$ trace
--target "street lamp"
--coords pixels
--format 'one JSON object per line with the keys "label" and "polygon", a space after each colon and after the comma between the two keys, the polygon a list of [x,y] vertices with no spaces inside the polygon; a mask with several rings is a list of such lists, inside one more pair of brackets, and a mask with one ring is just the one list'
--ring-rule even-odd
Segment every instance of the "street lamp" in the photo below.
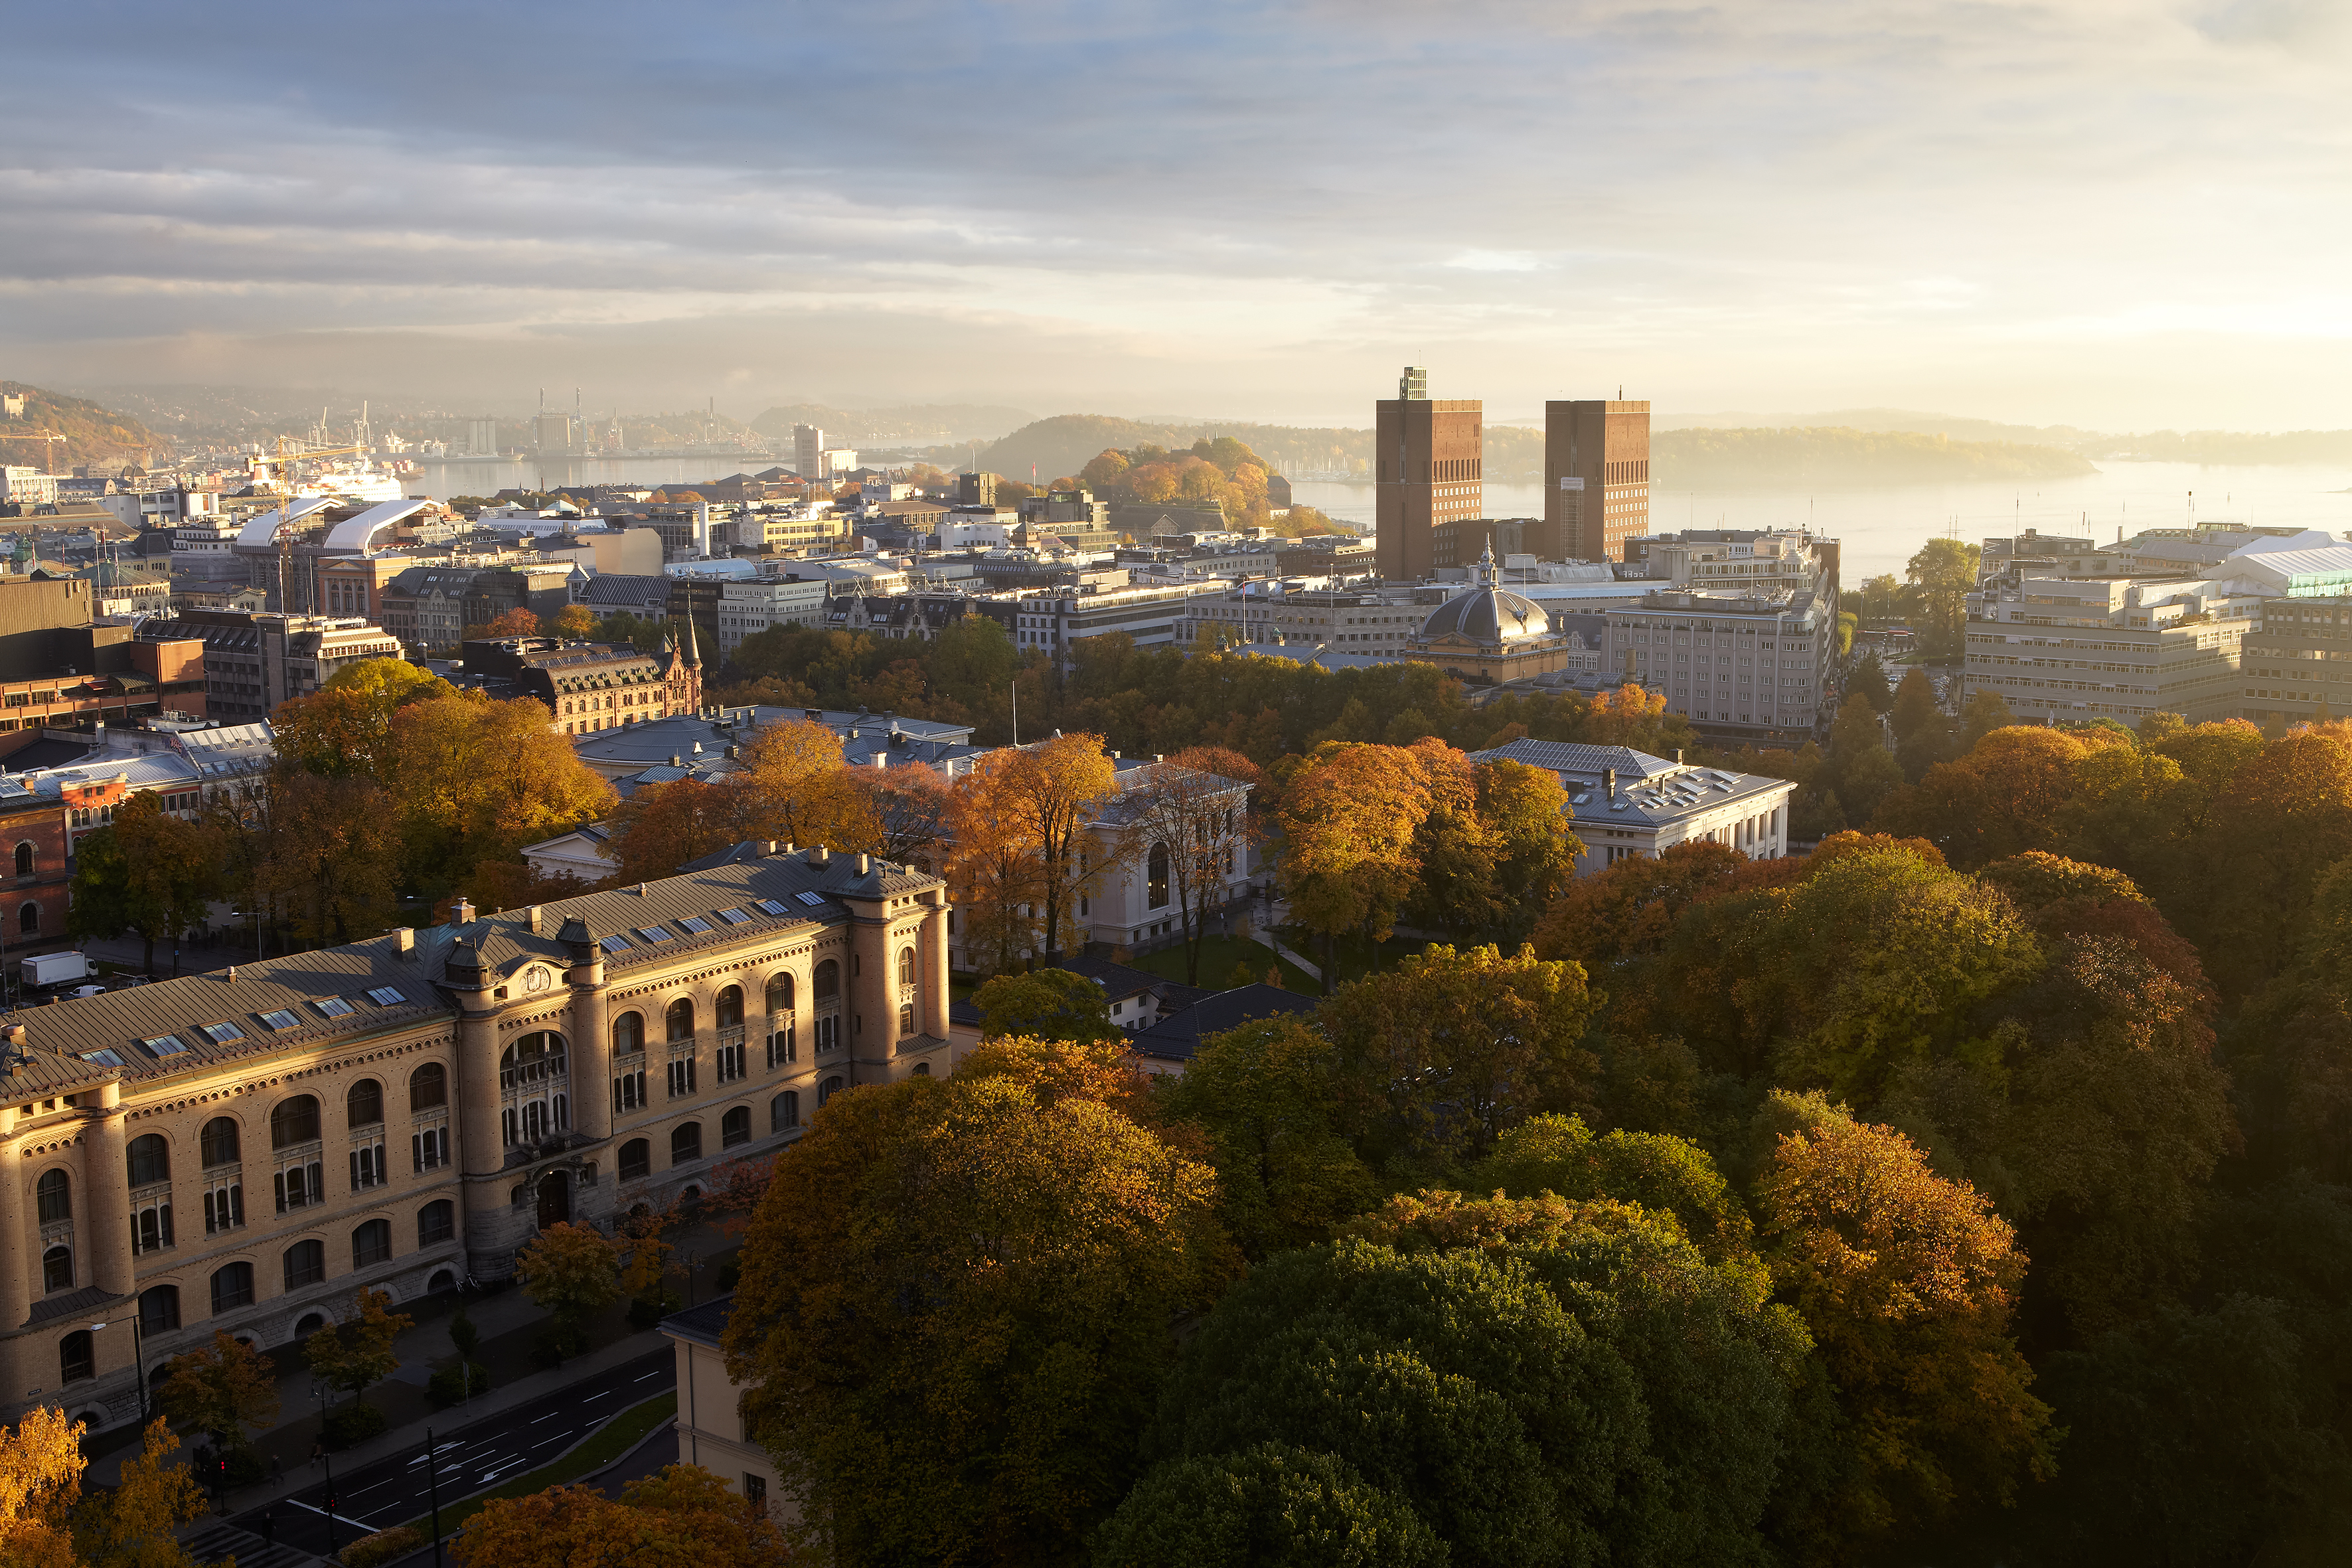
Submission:
{"label": "street lamp", "polygon": [[[143,1363],[143,1342],[142,1338],[140,1316],[135,1308],[128,1316],[134,1338],[134,1372],[138,1384],[142,1428],[149,1419],[146,1377]],[[104,1331],[110,1326],[105,1321],[89,1323],[89,1330],[94,1333]]]}

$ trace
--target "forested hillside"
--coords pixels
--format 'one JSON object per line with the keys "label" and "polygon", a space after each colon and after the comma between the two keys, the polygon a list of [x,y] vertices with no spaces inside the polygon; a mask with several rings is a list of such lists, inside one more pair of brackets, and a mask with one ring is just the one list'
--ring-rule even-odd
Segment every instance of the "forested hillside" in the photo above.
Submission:
{"label": "forested hillside", "polygon": [[[0,381],[0,392],[26,397],[25,411],[21,420],[0,419],[0,463],[40,468],[47,471],[67,472],[79,464],[145,462],[169,455],[170,447],[140,421],[96,403],[12,381]],[[37,432],[67,437],[62,445],[31,438]]]}

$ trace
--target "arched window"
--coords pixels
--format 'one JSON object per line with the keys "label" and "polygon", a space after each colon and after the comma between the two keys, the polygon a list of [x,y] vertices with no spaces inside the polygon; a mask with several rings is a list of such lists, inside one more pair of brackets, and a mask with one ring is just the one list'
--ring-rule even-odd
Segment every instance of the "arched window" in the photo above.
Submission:
{"label": "arched window", "polygon": [[638,1012],[631,1011],[623,1013],[614,1018],[612,1026],[612,1049],[615,1056],[636,1053],[644,1049],[644,1019]]}
{"label": "arched window", "polygon": [[40,908],[37,903],[26,902],[20,907],[18,921],[20,934],[38,932],[40,923]]}
{"label": "arched window", "polygon": [[368,1221],[356,1227],[352,1236],[352,1265],[355,1269],[389,1260],[393,1255],[392,1227],[388,1220],[379,1218]]}
{"label": "arched window", "polygon": [[58,1245],[47,1250],[43,1258],[43,1280],[45,1292],[53,1292],[72,1289],[74,1275],[70,1249]]}
{"label": "arched window", "polygon": [[310,1312],[304,1315],[295,1325],[294,1333],[296,1338],[305,1340],[327,1328],[327,1321],[323,1313]]}
{"label": "arched window", "polygon": [[87,1330],[77,1330],[64,1336],[60,1343],[61,1381],[69,1384],[91,1378],[95,1375],[93,1335]]}
{"label": "arched window", "polygon": [[695,1010],[693,1002],[688,998],[679,998],[669,1005],[666,1012],[667,1040],[673,1043],[693,1039],[695,1032]]}
{"label": "arched window", "polygon": [[1165,844],[1155,844],[1150,851],[1147,868],[1147,904],[1150,909],[1166,908],[1170,900],[1170,857]]}
{"label": "arched window", "polygon": [[833,1075],[823,1080],[819,1089],[819,1104],[821,1108],[833,1095],[844,1089],[844,1079],[838,1075]]}
{"label": "arched window", "polygon": [[421,1249],[450,1239],[454,1233],[454,1208],[450,1200],[439,1200],[425,1205],[418,1212],[417,1222],[418,1245]]}
{"label": "arched window", "polygon": [[289,1291],[323,1280],[326,1276],[326,1258],[323,1242],[314,1239],[299,1242],[284,1253],[283,1262],[285,1289]]}
{"label": "arched window", "polygon": [[917,984],[917,963],[915,949],[910,946],[901,950],[898,957],[898,980],[900,986],[911,986]]}
{"label": "arched window", "polygon": [[619,1152],[618,1163],[618,1178],[623,1181],[644,1179],[650,1172],[650,1146],[647,1140],[636,1139],[625,1143]]}
{"label": "arched window", "polygon": [[766,1008],[771,1014],[788,1013],[794,1008],[794,978],[788,971],[771,976],[766,984]]}
{"label": "arched window", "polygon": [[702,1131],[698,1122],[687,1122],[674,1129],[671,1140],[671,1158],[673,1166],[698,1160],[702,1154]]}
{"label": "arched window", "polygon": [[232,1119],[221,1116],[205,1123],[200,1135],[200,1155],[205,1167],[237,1163],[239,1159],[239,1131],[237,1123]]}
{"label": "arched window", "polygon": [[797,1091],[786,1091],[776,1096],[772,1101],[771,1110],[772,1132],[780,1132],[800,1126],[799,1095]]}
{"label": "arched window", "polygon": [[21,841],[16,846],[15,852],[16,875],[27,876],[35,873],[35,847],[28,841]]}
{"label": "arched window", "polygon": [[142,1333],[149,1334],[176,1330],[182,1326],[178,1287],[171,1285],[159,1285],[143,1291],[139,1298],[140,1322]]}
{"label": "arched window", "polygon": [[168,1143],[161,1135],[146,1134],[131,1141],[127,1152],[130,1184],[134,1188],[170,1180]]}
{"label": "arched window", "polygon": [[898,1010],[898,1035],[902,1038],[914,1035],[916,1031],[915,1010],[913,1004],[903,1004]]}
{"label": "arched window", "polygon": [[744,1020],[744,997],[740,987],[730,984],[721,990],[716,1000],[716,1026],[722,1029],[742,1026]]}
{"label": "arched window", "polygon": [[234,1262],[215,1272],[209,1279],[213,1315],[218,1316],[237,1307],[252,1304],[255,1298],[253,1268],[249,1262]]}
{"label": "arched window", "polygon": [[273,1108],[270,1116],[272,1144],[276,1150],[317,1141],[320,1138],[319,1100],[312,1095],[299,1095],[285,1100]]}
{"label": "arched window", "polygon": [[924,1078],[928,1078],[931,1076],[930,1065],[928,1061],[916,1064],[913,1069],[913,1076]]}
{"label": "arched window", "polygon": [[751,1114],[749,1107],[739,1106],[730,1109],[724,1113],[721,1123],[721,1147],[728,1147],[748,1142],[751,1136]]}
{"label": "arched window", "polygon": [[840,969],[837,962],[828,959],[817,965],[813,975],[814,999],[819,1005],[838,999],[840,988]]}
{"label": "arched window", "polygon": [[412,1113],[446,1105],[447,1098],[447,1077],[445,1066],[437,1062],[428,1062],[418,1067],[410,1076],[409,1088]]}
{"label": "arched window", "polygon": [[37,1185],[37,1199],[39,1222],[45,1226],[72,1218],[69,1175],[65,1171],[53,1169],[41,1176]]}
{"label": "arched window", "polygon": [[353,1084],[346,1094],[347,1125],[354,1129],[381,1123],[384,1121],[382,1086],[376,1079],[367,1079]]}

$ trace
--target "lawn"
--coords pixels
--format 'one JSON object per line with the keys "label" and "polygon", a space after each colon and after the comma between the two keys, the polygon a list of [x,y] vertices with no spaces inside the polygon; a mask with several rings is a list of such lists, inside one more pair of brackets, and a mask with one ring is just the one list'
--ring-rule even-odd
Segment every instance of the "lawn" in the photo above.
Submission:
{"label": "lawn", "polygon": [[[647,1435],[676,1416],[677,1395],[674,1390],[623,1412],[576,1447],[550,1465],[439,1510],[443,1534],[454,1533],[490,1500],[524,1497],[559,1484],[578,1480],[618,1460]],[[409,1522],[430,1543],[433,1521],[429,1514]]]}
{"label": "lawn", "polygon": [[[1284,988],[1310,995],[1319,994],[1320,983],[1286,961],[1278,961],[1272,950],[1258,941],[1213,934],[1202,940],[1199,970],[1199,985],[1211,990],[1229,988],[1237,965],[1247,964],[1253,981],[1263,981],[1267,969],[1279,963]],[[1129,959],[1132,967],[1182,983],[1186,974],[1186,954],[1181,944]]]}

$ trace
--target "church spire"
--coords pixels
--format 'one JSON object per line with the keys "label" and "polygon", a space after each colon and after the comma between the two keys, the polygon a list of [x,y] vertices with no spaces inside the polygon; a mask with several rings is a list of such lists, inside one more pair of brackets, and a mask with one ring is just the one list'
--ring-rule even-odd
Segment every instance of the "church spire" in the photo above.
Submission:
{"label": "church spire", "polygon": [[690,668],[698,668],[700,665],[694,619],[690,614],[685,617],[685,631],[680,645],[684,662]]}

